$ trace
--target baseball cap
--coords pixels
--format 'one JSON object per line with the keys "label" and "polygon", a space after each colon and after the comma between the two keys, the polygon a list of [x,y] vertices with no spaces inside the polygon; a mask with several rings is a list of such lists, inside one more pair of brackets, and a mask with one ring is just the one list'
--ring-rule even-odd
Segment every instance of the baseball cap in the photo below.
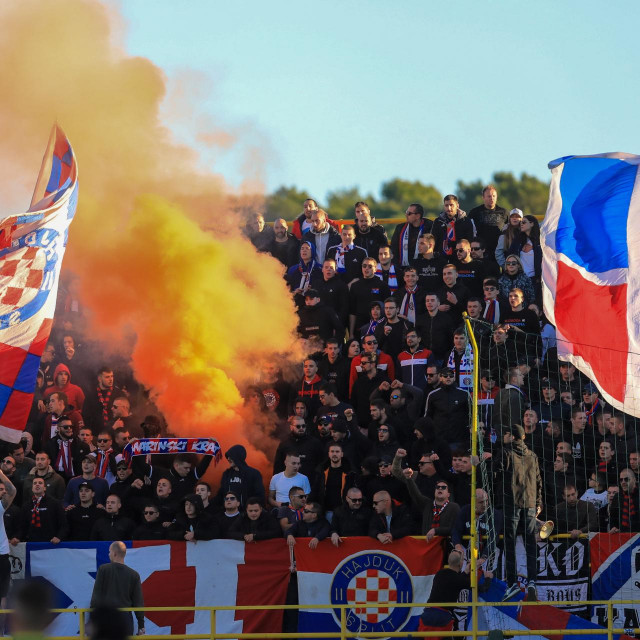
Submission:
{"label": "baseball cap", "polygon": [[518,217],[522,219],[524,216],[523,212],[518,208],[514,208],[509,212],[509,216],[513,215],[517,215]]}

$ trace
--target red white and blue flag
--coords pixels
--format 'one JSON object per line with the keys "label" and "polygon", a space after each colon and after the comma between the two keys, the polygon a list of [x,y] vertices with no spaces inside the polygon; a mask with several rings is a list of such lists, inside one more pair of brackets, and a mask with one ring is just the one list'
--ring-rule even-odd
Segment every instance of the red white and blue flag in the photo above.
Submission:
{"label": "red white and blue flag", "polygon": [[[346,538],[338,549],[326,539],[315,549],[309,549],[306,539],[298,539],[295,548],[299,600],[300,608],[298,626],[298,632],[340,632],[340,608],[318,609],[313,605],[331,605],[348,604],[346,615],[347,628],[350,632],[366,634],[372,632],[417,631],[419,617],[429,596],[434,574],[441,568],[443,559],[442,542],[439,538],[429,542],[406,537],[385,546],[370,538]],[[394,607],[398,603],[416,603],[417,607]],[[375,607],[372,603],[388,603],[389,606]]]}
{"label": "red white and blue flag", "polygon": [[[283,538],[248,544],[239,541],[221,540],[190,542],[127,542],[126,564],[136,570],[141,577],[145,607],[252,606],[247,610],[223,610],[216,613],[216,629],[218,633],[279,633],[282,628],[282,610],[259,610],[252,607],[284,604],[290,577],[290,552]],[[15,578],[37,578],[47,582],[55,589],[57,608],[88,608],[98,567],[108,561],[109,542],[64,542],[57,545],[46,543],[21,543],[11,551]],[[212,618],[208,610],[187,611],[145,611],[145,629],[148,634],[198,634],[209,638]],[[78,636],[79,618],[77,614],[58,614],[46,631],[47,636]]]}
{"label": "red white and blue flag", "polygon": [[552,174],[549,202],[545,218],[541,227],[543,255],[543,293],[545,314],[557,329],[558,355],[573,364],[595,382],[606,401],[616,408],[640,417],[640,191],[638,173],[640,157],[622,153],[612,153],[590,156],[568,156],[549,163]]}
{"label": "red white and blue flag", "polygon": [[40,359],[49,336],[53,321],[60,270],[68,236],[68,228],[76,210],[78,193],[77,165],[73,151],[63,131],[56,124],[52,131],[29,210],[26,214],[8,216],[0,222],[0,438],[10,442],[19,441],[31,407]]}

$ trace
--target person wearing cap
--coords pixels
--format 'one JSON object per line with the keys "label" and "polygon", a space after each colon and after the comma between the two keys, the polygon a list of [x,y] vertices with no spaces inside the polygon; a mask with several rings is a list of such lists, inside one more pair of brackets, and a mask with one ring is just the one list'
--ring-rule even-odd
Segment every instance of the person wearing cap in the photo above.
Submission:
{"label": "person wearing cap", "polygon": [[347,460],[351,469],[355,470],[359,469],[362,461],[370,453],[372,446],[372,442],[362,434],[361,430],[357,426],[355,419],[348,421],[345,418],[337,417],[330,424],[330,436],[332,441],[342,446],[345,461]]}
{"label": "person wearing cap", "polygon": [[76,502],[67,507],[66,513],[68,528],[68,539],[76,541],[87,541],[91,539],[92,528],[97,520],[105,516],[105,510],[97,506],[95,502],[95,493],[92,484],[85,480],[77,486],[77,492],[78,498]]}
{"label": "person wearing cap", "polygon": [[222,473],[219,490],[212,502],[219,507],[224,507],[224,497],[228,491],[232,490],[239,495],[241,507],[245,505],[248,497],[259,497],[264,503],[265,493],[263,480],[260,471],[248,465],[246,461],[247,453],[245,446],[239,444],[231,446],[224,455],[230,467]]}
{"label": "person wearing cap", "polygon": [[509,215],[506,209],[497,204],[498,197],[496,188],[493,184],[489,184],[483,187],[482,194],[482,203],[469,211],[469,217],[475,224],[478,236],[482,238],[486,245],[486,249],[490,254],[494,253],[498,240],[503,229],[508,222]]}
{"label": "person wearing cap", "polygon": [[581,405],[587,416],[587,423],[592,426],[594,425],[597,414],[602,412],[603,406],[602,400],[599,397],[599,392],[597,387],[592,382],[588,382],[582,389],[582,403]]}
{"label": "person wearing cap", "polygon": [[501,476],[503,484],[503,504],[505,539],[506,579],[508,587],[504,597],[506,601],[521,591],[517,579],[516,540],[519,531],[523,531],[526,556],[526,566],[528,583],[527,595],[530,600],[537,599],[535,581],[537,567],[536,519],[542,508],[543,485],[537,456],[527,448],[525,441],[525,429],[519,424],[502,426],[503,445],[501,453],[494,458],[494,472]]}
{"label": "person wearing cap", "polygon": [[377,263],[374,257],[368,257],[363,260],[361,265],[362,275],[351,287],[349,291],[349,336],[356,337],[356,328],[364,325],[369,322],[369,318],[370,306],[372,302],[388,298],[391,294],[389,286],[382,280],[376,276],[376,271]]}
{"label": "person wearing cap", "polygon": [[81,463],[82,474],[71,478],[66,489],[63,500],[63,506],[67,508],[78,503],[79,497],[78,488],[87,482],[92,487],[94,494],[96,504],[104,506],[106,498],[109,493],[109,483],[103,478],[96,477],[96,460],[95,456],[88,454],[83,457]]}
{"label": "person wearing cap", "polygon": [[305,339],[309,339],[314,336],[319,336],[324,342],[328,339],[344,335],[344,328],[335,310],[323,304],[321,300],[319,292],[314,288],[308,288],[304,295],[304,305],[298,308],[297,312],[299,317],[298,332],[301,337]]}
{"label": "person wearing cap", "polygon": [[470,400],[469,393],[455,385],[455,371],[448,367],[442,367],[439,372],[440,385],[427,396],[425,415],[433,420],[434,424],[435,434],[449,444],[450,448],[457,448],[460,444],[464,449],[468,448],[470,440],[469,422]]}
{"label": "person wearing cap", "polygon": [[509,249],[516,238],[521,233],[520,225],[524,215],[520,209],[514,208],[509,212],[508,221],[498,239],[494,253],[495,258],[500,267],[504,268],[506,255],[509,255]]}
{"label": "person wearing cap", "polygon": [[356,234],[353,225],[344,224],[340,233],[341,242],[330,247],[326,253],[326,259],[335,260],[337,273],[345,283],[350,286],[361,274],[361,266],[362,262],[368,255],[366,250],[354,243]]}
{"label": "person wearing cap", "polygon": [[317,467],[325,459],[325,450],[318,439],[308,434],[307,424],[304,420],[296,416],[290,416],[288,420],[290,431],[289,436],[279,444],[274,457],[273,470],[274,476],[285,470],[285,459],[288,453],[294,453],[300,458],[300,466],[299,471],[308,478],[310,482],[314,481]]}
{"label": "person wearing cap", "polygon": [[457,196],[449,194],[444,197],[443,206],[443,210],[434,221],[431,232],[435,238],[435,250],[449,257],[452,261],[455,257],[455,249],[458,242],[463,239],[470,240],[476,236],[476,228],[474,223],[459,206],[459,202]]}
{"label": "person wearing cap", "polygon": [[541,385],[542,396],[541,400],[532,406],[538,415],[541,423],[546,423],[552,420],[560,420],[569,419],[569,414],[568,409],[564,410],[562,405],[559,401],[557,391],[557,384],[551,380],[544,380]]}

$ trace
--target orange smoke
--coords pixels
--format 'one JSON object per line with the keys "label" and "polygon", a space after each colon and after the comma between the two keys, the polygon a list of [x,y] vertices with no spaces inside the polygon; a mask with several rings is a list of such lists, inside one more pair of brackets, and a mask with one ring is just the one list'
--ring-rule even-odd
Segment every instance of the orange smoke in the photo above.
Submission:
{"label": "orange smoke", "polygon": [[[132,330],[137,336],[132,365],[139,381],[160,394],[157,402],[173,430],[189,435],[213,435],[226,447],[237,442],[265,447],[243,407],[237,384],[253,379],[259,358],[290,348],[296,321],[293,306],[281,277],[281,269],[274,259],[258,254],[238,232],[239,221],[227,205],[229,192],[220,176],[197,169],[197,152],[172,141],[169,131],[161,125],[158,113],[166,92],[165,77],[149,60],[126,56],[119,43],[118,18],[97,2],[64,0],[44,4],[41,0],[21,0],[0,6],[2,24],[0,82],[0,123],[4,138],[0,153],[5,201],[14,211],[25,208],[52,121],[57,120],[69,137],[78,158],[80,182],[79,210],[71,227],[65,266],[79,275],[81,297],[92,313],[90,333],[115,339]],[[229,146],[236,136],[209,128],[199,136],[208,143]]]}

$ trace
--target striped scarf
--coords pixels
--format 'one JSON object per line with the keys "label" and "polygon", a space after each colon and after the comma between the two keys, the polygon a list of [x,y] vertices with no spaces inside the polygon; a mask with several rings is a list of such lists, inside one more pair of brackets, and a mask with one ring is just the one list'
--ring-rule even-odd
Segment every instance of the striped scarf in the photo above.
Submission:
{"label": "striped scarf", "polygon": [[415,294],[417,287],[410,289],[407,287],[405,287],[406,292],[401,305],[401,310],[400,315],[404,316],[408,320],[415,325],[416,318],[415,299]]}
{"label": "striped scarf", "polygon": [[110,448],[104,452],[99,449],[96,453],[96,461],[97,463],[96,476],[101,478],[105,478],[106,474],[109,470],[109,463],[110,457],[113,452],[113,448]]}
{"label": "striped scarf", "polygon": [[99,385],[97,388],[97,393],[98,399],[102,406],[102,418],[105,425],[109,422],[108,408],[111,396],[113,392],[113,387],[109,387],[103,395],[103,392]]}
{"label": "striped scarf", "polygon": [[439,524],[442,511],[448,506],[449,502],[448,499],[443,505],[439,506],[434,501],[433,506],[432,515],[433,513],[432,522],[432,526],[436,526]]}
{"label": "striped scarf", "polygon": [[[409,223],[406,223],[401,230],[400,239],[400,265],[405,267],[410,265],[409,258],[409,239],[410,227]],[[418,251],[418,239],[423,235],[424,227],[424,221],[422,221],[417,234],[415,249],[413,259],[417,258],[419,254]]]}
{"label": "striped scarf", "polygon": [[345,248],[341,245],[338,246],[336,252],[336,271],[339,273],[346,273],[345,261],[345,257],[346,253],[354,248],[354,244],[352,243]]}
{"label": "striped scarf", "polygon": [[594,416],[597,411],[600,407],[600,400],[598,397],[590,409],[585,409],[585,413],[587,417],[587,422],[589,425],[593,425]]}
{"label": "striped scarf", "polygon": [[455,226],[457,220],[455,218],[448,222],[443,243],[443,253],[449,256],[453,254],[453,246],[455,246],[456,239],[456,235]]}
{"label": "striped scarf", "polygon": [[74,475],[70,447],[70,441],[59,440],[59,450],[55,465],[56,471],[62,472],[65,477],[70,478]]}
{"label": "striped scarf", "polygon": [[483,316],[486,321],[492,324],[498,324],[500,321],[500,312],[499,303],[495,300],[487,300]]}
{"label": "striped scarf", "polygon": [[625,492],[623,495],[621,522],[621,529],[627,531],[631,531],[631,525],[636,515],[636,509],[633,494]]}
{"label": "striped scarf", "polygon": [[[398,287],[398,283],[394,265],[393,262],[390,266],[389,274],[387,283],[391,293],[395,293]],[[381,264],[378,262],[376,270],[375,275],[382,280],[384,280],[384,276]]]}
{"label": "striped scarf", "polygon": [[378,325],[382,324],[386,321],[382,317],[379,321],[372,320],[369,323],[368,329],[362,337],[364,338],[366,336],[370,335],[374,335],[376,329]]}
{"label": "striped scarf", "polygon": [[33,502],[31,516],[31,525],[36,528],[41,528],[40,510],[39,510],[41,498],[36,498],[34,495],[32,499]]}

